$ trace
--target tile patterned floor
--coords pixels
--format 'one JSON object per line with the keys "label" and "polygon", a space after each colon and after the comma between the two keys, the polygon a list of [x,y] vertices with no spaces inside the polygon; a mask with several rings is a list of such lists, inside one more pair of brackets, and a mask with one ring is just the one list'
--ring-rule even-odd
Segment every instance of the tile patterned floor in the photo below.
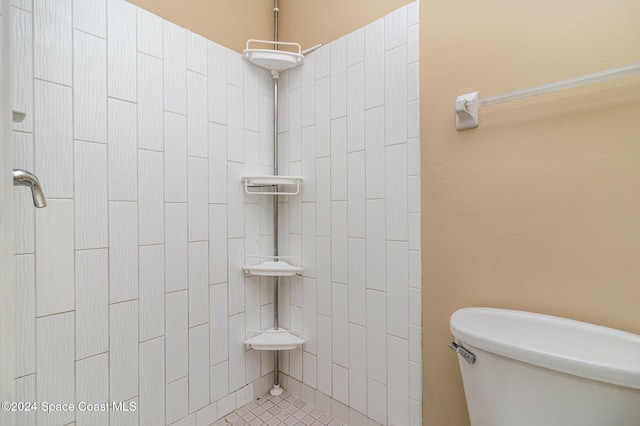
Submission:
{"label": "tile patterned floor", "polygon": [[263,426],[345,426],[345,424],[324,413],[312,405],[305,402],[286,392],[278,396],[274,396],[267,394],[255,400],[233,412],[211,426]]}

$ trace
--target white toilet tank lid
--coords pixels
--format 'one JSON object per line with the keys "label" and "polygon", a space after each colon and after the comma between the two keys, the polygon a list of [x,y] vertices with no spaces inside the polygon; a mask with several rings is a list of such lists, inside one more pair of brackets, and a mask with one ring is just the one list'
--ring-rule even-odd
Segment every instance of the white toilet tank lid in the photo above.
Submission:
{"label": "white toilet tank lid", "polygon": [[548,315],[504,309],[503,308],[461,308],[451,316],[450,327],[452,333],[461,344],[465,343],[490,352],[531,364],[582,377],[631,388],[640,389],[640,335],[605,327]]}

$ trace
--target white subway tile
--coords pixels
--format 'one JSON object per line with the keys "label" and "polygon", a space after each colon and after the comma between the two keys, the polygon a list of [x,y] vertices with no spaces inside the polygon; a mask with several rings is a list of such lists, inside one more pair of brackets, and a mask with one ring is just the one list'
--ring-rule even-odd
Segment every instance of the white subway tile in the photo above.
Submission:
{"label": "white subway tile", "polygon": [[163,337],[162,337],[140,343],[139,354],[139,372],[140,376],[139,391],[139,413],[141,425],[165,425],[165,386],[164,349],[165,341]]}
{"label": "white subway tile", "polygon": [[138,303],[135,299],[131,301],[110,305],[110,344],[109,359],[110,393],[111,401],[125,401],[138,395],[138,365],[135,361],[138,357]]}
{"label": "white subway tile", "polygon": [[315,389],[317,385],[317,375],[316,356],[308,352],[304,351],[302,352],[303,362],[303,383],[308,387]]}
{"label": "white subway tile", "polygon": [[[409,175],[407,181],[408,191],[408,213],[420,213],[421,209],[420,203],[421,201],[420,196],[421,184],[420,180],[420,176],[414,175]],[[408,158],[410,158],[411,152],[409,144],[407,147],[407,151]]]}
{"label": "white subway tile", "polygon": [[108,103],[108,181],[109,200],[126,201],[136,201],[138,197],[138,171],[136,133],[137,131],[136,104],[116,99],[109,98]]}
{"label": "white subway tile", "polygon": [[246,384],[245,359],[245,347],[244,343],[245,335],[245,313],[240,313],[235,315],[229,316],[229,391],[233,392],[241,388]]}
{"label": "white subway tile", "polygon": [[313,125],[315,124],[315,55],[309,55],[305,57],[305,64],[301,66],[301,124],[303,127]]}
{"label": "white subway tile", "polygon": [[75,141],[75,164],[75,249],[82,249],[107,247],[108,241],[107,176],[107,147],[102,144]]}
{"label": "white subway tile", "polygon": [[193,242],[189,243],[189,322],[190,327],[208,322],[209,318],[209,306],[208,293],[209,289],[208,270],[208,241],[202,241],[200,242]]}
{"label": "white subway tile", "polygon": [[421,349],[422,337],[422,330],[420,326],[410,325],[409,328],[409,361],[416,363],[422,363],[422,353]]}
{"label": "white subway tile", "polygon": [[291,175],[290,169],[289,158],[289,135],[288,131],[283,133],[279,133],[279,141],[278,162],[279,164],[278,169],[279,175]]}
{"label": "white subway tile", "polygon": [[385,384],[387,379],[387,338],[386,332],[387,324],[386,293],[373,290],[367,290],[367,334],[366,338],[367,344],[367,377],[375,380],[381,383]]}
{"label": "white subway tile", "polygon": [[302,143],[301,138],[302,134],[301,121],[301,88],[296,88],[288,93],[290,106],[289,111],[289,161],[301,161],[301,149]]}
{"label": "white subway tile", "polygon": [[313,354],[316,354],[317,343],[316,338],[316,279],[303,277],[303,295],[302,318],[302,328],[303,336],[306,342],[305,345],[304,350]]}
{"label": "white subway tile", "polygon": [[208,120],[216,123],[227,124],[227,75],[226,71],[227,61],[226,57],[227,55],[226,49],[222,46],[213,42],[208,41]]}
{"label": "white subway tile", "polygon": [[32,11],[33,9],[33,0],[11,0],[11,5],[28,11]]}
{"label": "white subway tile", "polygon": [[300,67],[294,67],[287,72],[287,76],[289,81],[288,86],[289,92],[294,90],[300,88],[301,84],[301,74]]}
{"label": "white subway tile", "polygon": [[72,84],[72,52],[73,48],[72,41],[72,0],[49,1],[45,0],[35,0],[33,7],[34,53],[34,77],[40,79],[69,86]]}
{"label": "white subway tile", "polygon": [[349,67],[357,63],[365,61],[364,47],[365,37],[365,31],[364,27],[359,29],[352,32],[346,36],[346,65]]}
{"label": "white subway tile", "polygon": [[[143,53],[138,53],[138,148],[160,151],[164,149],[163,133],[164,129],[163,120],[164,120],[163,105],[163,65],[162,60]],[[134,113],[136,108],[132,108]]]}
{"label": "white subway tile", "polygon": [[187,222],[187,205],[184,203],[165,203],[165,292],[171,292],[186,289],[188,282],[188,271]]}
{"label": "white subway tile", "polygon": [[209,274],[209,282],[213,284],[223,283],[227,281],[227,206],[223,204],[215,204],[209,206]]}
{"label": "white subway tile", "polygon": [[[103,404],[109,401],[109,357],[107,352],[99,355],[77,361],[75,366],[76,382],[76,404],[87,403],[86,407],[95,404]],[[76,424],[89,424],[99,426],[108,426],[109,420],[108,413],[96,410],[80,409],[84,406],[77,406]]]}
{"label": "white subway tile", "polygon": [[[318,158],[316,161],[316,203],[317,207],[316,224],[316,231],[317,235],[322,235],[327,236],[331,235],[331,160],[329,156],[324,158]],[[303,223],[305,219],[303,214]]]}
{"label": "white subway tile", "polygon": [[136,100],[136,57],[137,53],[136,42],[136,33],[137,7],[124,0],[107,0],[107,24],[108,50],[108,96],[135,102]]}
{"label": "white subway tile", "polygon": [[333,364],[338,364],[346,368],[349,368],[349,330],[348,326],[349,322],[348,299],[348,289],[347,285],[333,282],[332,287],[332,337],[333,341],[332,346],[333,350],[332,355]]}
{"label": "white subway tile", "polygon": [[385,200],[366,200],[366,264],[367,288],[385,291],[385,265],[386,259],[385,236]]}
{"label": "white subway tile", "polygon": [[364,107],[365,103],[365,66],[363,61],[352,66],[347,69],[347,136],[348,152],[363,150],[365,147],[365,111]]}
{"label": "white subway tile", "polygon": [[264,68],[260,67],[260,94],[264,96],[268,97],[273,101],[274,96],[273,87],[273,79],[270,71]]}
{"label": "white subway tile", "polygon": [[367,413],[367,377],[366,328],[353,324],[349,324],[349,368],[348,372],[349,382],[349,403],[350,407],[362,413]]}
{"label": "white subway tile", "polygon": [[347,198],[348,206],[348,237],[355,237],[364,238],[366,234],[366,224],[365,222],[366,210],[365,164],[365,155],[364,151],[359,151],[348,154],[348,173],[347,186],[348,194]]}
{"label": "white subway tile", "polygon": [[348,243],[348,256],[349,270],[348,282],[349,298],[349,321],[366,327],[366,240],[358,238],[349,238]]}
{"label": "white subway tile", "polygon": [[385,65],[385,118],[384,122],[385,128],[385,141],[387,145],[406,142],[407,138],[407,82],[406,59],[406,46],[402,45],[386,52]]}
{"label": "white subway tile", "polygon": [[[211,307],[210,312],[210,365],[214,365],[222,362],[228,359],[228,345],[229,341],[228,334],[228,313],[227,296],[228,292],[226,283],[212,285],[210,288],[210,298],[209,303]],[[220,398],[213,398],[213,390],[211,401],[217,400]],[[214,384],[214,387],[218,388],[218,384]]]}
{"label": "white subway tile", "polygon": [[332,287],[331,280],[332,273],[331,264],[332,259],[331,254],[331,237],[317,236],[316,243],[317,293],[316,297],[317,303],[317,313],[320,314],[331,316],[331,305],[332,307],[331,291]]}
{"label": "white subway tile", "polygon": [[165,404],[166,410],[166,420],[167,424],[172,424],[188,415],[188,378],[186,377],[168,384],[166,387]]}
{"label": "white subway tile", "polygon": [[315,167],[316,157],[315,134],[315,126],[311,126],[307,127],[303,127],[301,133],[301,165],[303,181],[301,192],[301,201],[315,201],[316,197],[316,172]]}
{"label": "white subway tile", "polygon": [[208,63],[207,58],[207,39],[190,31],[187,31],[187,69],[197,72],[206,76]]}
{"label": "white subway tile", "polygon": [[244,162],[244,145],[243,102],[243,89],[229,84],[227,87],[227,99],[228,121],[227,129],[228,133],[228,140],[227,157],[229,161]]}
{"label": "white subway tile", "polygon": [[[301,197],[295,196],[289,198],[288,209],[279,209],[279,222],[284,224],[284,228],[279,228],[280,237],[286,241],[287,235],[294,234],[302,234],[302,202]],[[306,179],[302,184],[303,189],[306,184]],[[313,169],[315,170],[315,158],[313,159],[314,165]],[[292,250],[291,253],[295,254]],[[285,204],[281,204],[281,206]],[[287,231],[287,233],[283,232]]]}
{"label": "white subway tile", "polygon": [[188,237],[189,241],[203,241],[208,239],[208,190],[207,186],[208,180],[208,160],[196,157],[188,157]]}
{"label": "white subway tile", "polygon": [[207,77],[192,71],[187,71],[187,106],[188,136],[188,155],[202,157],[208,157],[208,142],[207,81]]}
{"label": "white subway tile", "polygon": [[[260,197],[259,212],[260,216],[259,220],[260,234],[260,254],[265,255],[272,255],[274,227],[274,214],[273,197]],[[272,243],[265,246],[267,239]],[[280,211],[279,209],[278,215],[280,215]]]}
{"label": "white subway tile", "polygon": [[384,39],[385,33],[385,21],[383,17],[364,27],[365,35],[364,47],[365,69],[365,108],[370,108],[384,104],[385,100],[385,43]]}
{"label": "white subway tile", "polygon": [[396,240],[407,241],[408,220],[407,217],[407,194],[408,190],[407,186],[407,148],[406,144],[393,145],[386,149],[386,201],[389,207],[386,213],[386,238],[390,240]]}
{"label": "white subway tile", "polygon": [[316,141],[316,157],[325,157],[330,155],[330,141],[331,135],[330,120],[331,96],[330,78],[324,78],[316,81],[316,85],[315,108],[316,112],[315,117]]}
{"label": "white subway tile", "polygon": [[321,79],[330,75],[330,54],[331,48],[328,44],[324,46],[322,46],[313,52],[313,56],[315,64],[315,72],[316,80]]}
{"label": "white subway tile", "polygon": [[407,35],[407,16],[406,7],[401,7],[385,16],[385,48],[388,50],[406,43]]}
{"label": "white subway tile", "polygon": [[168,112],[165,112],[164,117],[164,146],[164,168],[165,174],[164,178],[165,196],[165,201],[170,202],[187,202],[187,177],[188,173],[187,168],[187,122],[185,116]]}
{"label": "white subway tile", "polygon": [[226,63],[227,79],[228,83],[240,88],[243,86],[244,78],[244,60],[240,54],[230,49],[225,49],[227,54],[226,57]]}
{"label": "white subway tile", "polygon": [[421,288],[421,255],[419,251],[409,251],[409,286],[413,288]]}
{"label": "white subway tile", "polygon": [[416,138],[417,139],[409,139],[407,144],[408,158],[408,162],[407,169],[408,175],[419,175],[420,173],[421,158],[420,157],[420,139]]}
{"label": "white subway tile", "polygon": [[35,173],[44,186],[45,196],[49,198],[73,198],[73,141],[72,88],[39,80],[34,80],[35,101],[34,116],[34,129]]}
{"label": "white subway tile", "polygon": [[138,195],[139,219],[139,244],[142,245],[164,243],[164,214],[163,171],[163,154],[159,152],[143,150],[138,150],[138,165],[139,187]]}
{"label": "white subway tile", "polygon": [[[333,383],[333,395],[334,400],[331,406],[335,408],[335,401],[338,401],[346,405],[349,403],[349,384],[348,369],[334,363],[332,367]],[[346,421],[348,421],[348,413],[346,417],[339,412],[336,413],[332,408],[332,413],[334,417],[341,418]]]}
{"label": "white subway tile", "polygon": [[412,25],[407,28],[407,63],[417,63],[419,59],[419,25]]}
{"label": "white subway tile", "polygon": [[[189,329],[189,412],[192,413],[208,405],[209,401],[209,324],[203,324]],[[209,303],[207,297],[204,296],[205,303]]]}
{"label": "white subway tile", "polygon": [[388,358],[388,420],[390,424],[400,424],[409,425],[409,363],[408,344],[407,340],[397,338],[389,335],[387,344]]}
{"label": "white subway tile", "polygon": [[[261,363],[261,351],[254,350],[250,350],[245,352],[245,382],[250,383],[256,380],[260,377]],[[238,391],[238,404],[240,404],[240,395],[239,395],[242,391],[242,389]],[[252,398],[248,400],[251,401]]]}
{"label": "white subway tile", "polygon": [[236,393],[234,392],[225,397],[218,401],[218,416],[222,417],[229,413],[237,408],[237,404]]}
{"label": "white subway tile", "polygon": [[227,203],[227,126],[215,123],[208,123],[209,155],[209,188],[209,203]]}
{"label": "white subway tile", "polygon": [[421,246],[421,240],[420,242],[421,234],[421,217],[420,213],[408,213],[408,250],[420,250]]}
{"label": "white subway tile", "polygon": [[169,111],[185,115],[187,111],[186,92],[186,30],[178,26],[167,21],[163,21],[164,53],[164,105],[165,111]]}
{"label": "white subway tile", "polygon": [[138,219],[136,203],[124,202],[109,202],[109,267],[110,289],[110,303],[114,303],[138,298]]}
{"label": "white subway tile", "polygon": [[409,401],[410,407],[410,426],[422,426],[422,403],[413,399]]}
{"label": "white subway tile", "polygon": [[[301,307],[303,302],[302,285],[302,276],[293,276],[289,278],[289,296],[291,305],[298,306],[296,307]],[[293,325],[290,326],[293,327]]]}
{"label": "white subway tile", "polygon": [[408,246],[406,242],[391,241],[387,241],[386,245],[387,255],[386,259],[387,265],[386,272],[387,290],[387,333],[404,339],[408,339],[408,314],[409,308],[408,303]]}
{"label": "white subway tile", "polygon": [[163,37],[163,20],[158,16],[142,8],[136,8],[137,16],[137,47],[138,51],[160,58],[163,58],[163,45],[162,41]]}
{"label": "white subway tile", "polygon": [[331,395],[332,391],[332,322],[330,317],[323,315],[317,315],[317,389],[327,395]]}
{"label": "white subway tile", "polygon": [[346,37],[342,37],[330,43],[330,71],[331,75],[330,79],[331,91],[330,89],[331,107],[331,117],[332,119],[346,115],[346,87],[347,83],[346,78],[346,49]]}
{"label": "white subway tile", "polygon": [[[302,208],[302,234],[301,241],[302,263],[305,276],[312,277],[316,277],[316,203],[303,203]],[[292,253],[296,253],[293,250],[293,244],[291,245]],[[294,241],[290,240],[290,244]]]}
{"label": "white subway tile", "polygon": [[265,95],[260,95],[260,130],[259,134],[260,144],[260,166],[266,168],[270,174],[273,169],[274,157],[274,148],[273,144],[274,132],[273,98]]}
{"label": "white subway tile", "polygon": [[348,254],[347,229],[347,201],[333,201],[331,204],[331,214],[332,218],[331,223],[331,271],[332,281],[346,284],[348,281],[348,262],[347,258]]}
{"label": "white subway tile", "polygon": [[33,253],[27,255],[18,255],[14,256],[15,275],[15,291],[14,295],[15,301],[15,343],[16,353],[20,355],[15,357],[15,376],[18,377],[36,373],[36,298],[35,275],[35,261]]}
{"label": "white subway tile", "polygon": [[[284,133],[288,132],[289,128],[289,96],[278,96],[278,129],[279,133]],[[279,73],[278,86],[278,93],[283,94],[289,94],[289,72]]]}
{"label": "white subway tile", "polygon": [[368,379],[367,386],[368,416],[373,420],[381,424],[387,424],[387,388],[385,385],[370,379]]}
{"label": "white subway tile", "polygon": [[414,400],[418,401],[422,401],[422,365],[414,362],[410,362],[409,366],[410,374],[410,397]]}
{"label": "white subway tile", "polygon": [[[413,288],[409,287],[409,325],[421,326],[421,289],[417,288]],[[409,252],[410,254],[413,252]]]}
{"label": "white subway tile", "polygon": [[[419,100],[420,91],[419,82],[419,63],[412,63],[406,66],[407,74],[407,101]],[[409,52],[407,49],[407,55]],[[411,138],[411,136],[408,137]]]}
{"label": "white subway tile", "polygon": [[36,288],[37,316],[43,316],[73,310],[74,306],[74,249],[73,200],[49,199],[47,208],[36,210],[36,224],[35,228],[36,242],[35,260],[37,284]]}
{"label": "white subway tile", "polygon": [[260,68],[248,61],[243,61],[244,69],[243,93],[244,97],[243,103],[244,105],[244,128],[248,130],[259,131],[260,127],[259,119],[260,119]]}
{"label": "white subway tile", "polygon": [[407,24],[408,26],[412,26],[419,23],[419,2],[415,1],[414,2],[407,4],[406,8],[407,14]]}
{"label": "white subway tile", "polygon": [[[75,397],[74,381],[75,377],[74,348],[74,316],[73,312],[37,318],[37,378],[36,396],[38,402],[46,401],[50,403],[70,403],[74,401]],[[57,411],[47,412],[38,409],[37,423],[41,425],[61,425],[73,422],[75,414],[71,411]]]}
{"label": "white subway tile", "polygon": [[[302,352],[303,352],[301,348],[297,348],[292,350],[288,351],[289,361],[289,367],[290,377],[298,381],[302,381],[302,371],[303,367],[302,358]],[[293,394],[293,391],[290,392]]]}
{"label": "white subway tile", "polygon": [[385,175],[385,145],[384,132],[385,110],[383,106],[365,111],[365,124],[366,186],[366,195],[367,199],[376,198],[385,198],[385,191],[386,178]]}
{"label": "white subway tile", "polygon": [[14,79],[12,88],[13,102],[12,108],[16,110],[24,112],[26,115],[23,121],[19,123],[13,123],[13,129],[29,132],[33,132],[33,75],[34,71],[33,66],[33,22],[32,13],[14,7],[12,10],[12,35],[11,40],[12,56],[11,61],[12,65],[13,79]]}
{"label": "white subway tile", "polygon": [[208,405],[202,409],[196,412],[196,426],[208,426],[214,423],[218,418],[217,403],[213,403]]}
{"label": "white subway tile", "polygon": [[[256,175],[260,174],[260,134],[254,131],[246,130],[244,132],[244,171],[245,175]],[[251,198],[246,201],[250,202],[254,201],[259,202],[260,198],[256,197],[257,198]]]}
{"label": "white subway tile", "polygon": [[188,300],[187,291],[177,291],[179,292],[167,293],[165,296],[166,321],[165,325],[166,333],[166,382],[169,383],[183,377],[188,376],[188,354],[189,350],[188,335]]}
{"label": "white subway tile", "polygon": [[[244,168],[242,163],[228,162],[227,167],[228,176],[227,179],[227,190],[228,208],[230,212],[234,212],[228,218],[228,238],[237,238],[244,237],[244,201],[245,197],[242,179]],[[257,197],[255,195],[251,197]]]}
{"label": "white subway tile", "polygon": [[229,377],[228,361],[210,367],[210,401],[218,401],[228,395],[229,383],[228,385]]}
{"label": "white subway tile", "polygon": [[106,40],[75,30],[73,40],[73,109],[74,137],[85,141],[102,142],[107,142],[107,49]]}
{"label": "white subway tile", "polygon": [[241,269],[244,264],[245,255],[244,248],[244,239],[240,238],[228,239],[228,252],[229,300],[229,315],[234,315],[240,312],[244,311],[245,294],[244,287],[244,271]]}
{"label": "white subway tile", "polygon": [[[34,253],[35,211],[30,191],[24,187],[13,187],[13,216],[14,254],[30,253]],[[15,167],[27,170],[34,170],[34,148],[33,135],[29,133],[13,132]]]}
{"label": "white subway tile", "polygon": [[247,256],[254,256],[260,254],[260,231],[259,227],[260,223],[260,209],[258,204],[251,204],[247,203],[244,207],[245,215],[245,235],[244,242],[245,252]]}
{"label": "white subway tile", "polygon": [[347,182],[347,122],[345,117],[332,120],[331,125],[331,200],[347,200],[347,187],[344,182]]}
{"label": "white subway tile", "polygon": [[76,251],[75,257],[76,285],[75,317],[76,323],[76,357],[80,359],[108,351],[109,347],[109,294],[108,271],[108,249],[88,250]]}
{"label": "white subway tile", "polygon": [[144,341],[164,335],[165,313],[164,293],[165,295],[164,268],[165,262],[163,245],[151,245],[149,246],[140,246],[139,251],[139,289],[140,341]]}

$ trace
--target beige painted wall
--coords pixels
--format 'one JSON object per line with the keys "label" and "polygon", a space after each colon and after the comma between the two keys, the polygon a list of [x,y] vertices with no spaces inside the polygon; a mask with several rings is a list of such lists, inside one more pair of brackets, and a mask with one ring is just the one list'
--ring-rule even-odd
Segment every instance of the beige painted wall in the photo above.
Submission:
{"label": "beige painted wall", "polygon": [[424,424],[432,426],[458,426],[469,425],[456,356],[446,346],[451,339],[448,322],[451,312],[466,306],[496,306],[554,314],[640,333],[640,76],[481,109],[479,129],[456,132],[453,108],[455,96],[477,90],[483,97],[640,61],[640,3],[634,0],[564,2],[540,0],[534,2],[474,1],[420,1],[423,254]]}
{"label": "beige painted wall", "polygon": [[128,0],[130,2],[170,21],[216,42],[239,52],[243,50],[247,39],[251,38],[273,40],[273,0],[267,0]]}
{"label": "beige painted wall", "polygon": [[325,44],[358,29],[399,8],[414,0],[279,0],[279,36],[281,41],[292,41],[300,43],[304,49],[321,43]]}

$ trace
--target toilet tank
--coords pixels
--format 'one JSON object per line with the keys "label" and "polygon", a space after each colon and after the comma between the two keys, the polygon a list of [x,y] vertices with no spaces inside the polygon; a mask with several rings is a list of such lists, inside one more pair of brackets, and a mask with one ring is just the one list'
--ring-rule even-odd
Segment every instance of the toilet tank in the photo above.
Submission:
{"label": "toilet tank", "polygon": [[461,354],[459,360],[470,419],[473,426],[640,426],[640,335],[567,319],[534,313],[494,308],[465,308],[457,311],[451,316],[450,326]]}

